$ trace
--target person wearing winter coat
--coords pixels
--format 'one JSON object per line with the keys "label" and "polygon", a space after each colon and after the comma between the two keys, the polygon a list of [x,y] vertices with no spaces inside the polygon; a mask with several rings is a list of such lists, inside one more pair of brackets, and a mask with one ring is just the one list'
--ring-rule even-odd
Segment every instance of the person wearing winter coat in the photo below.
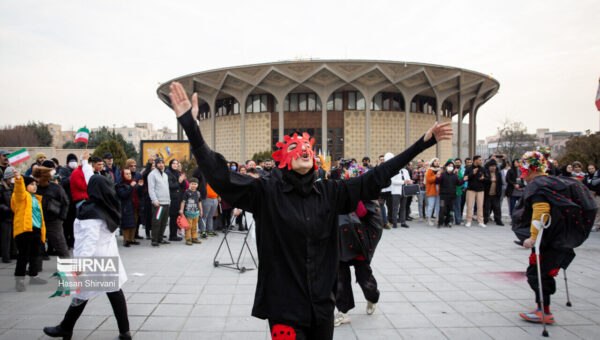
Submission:
{"label": "person wearing winter coat", "polygon": [[114,162],[113,156],[112,153],[108,152],[103,156],[104,165],[103,174],[115,185],[121,182],[120,170]]}
{"label": "person wearing winter coat", "polygon": [[118,227],[121,223],[121,212],[119,199],[116,194],[113,183],[103,175],[94,174],[91,166],[87,164],[85,156],[82,164],[88,191],[88,199],[80,205],[75,222],[75,240],[74,257],[117,257],[118,274],[111,273],[86,275],[85,271],[79,275],[82,280],[86,278],[97,280],[115,280],[117,286],[108,290],[101,290],[88,287],[74,294],[70,304],[61,323],[53,327],[44,327],[43,332],[50,337],[61,337],[65,339],[70,339],[77,321],[83,312],[89,300],[97,295],[106,294],[112,307],[117,323],[119,331],[119,339],[125,340],[131,339],[126,300],[121,288],[127,280],[127,275],[120,257],[115,234]]}
{"label": "person wearing winter coat", "polygon": [[169,212],[169,241],[180,241],[183,239],[177,235],[178,228],[177,223],[177,218],[179,215],[179,207],[181,203],[182,197],[187,185],[186,179],[186,175],[180,172],[179,168],[180,164],[177,160],[173,159],[169,162],[169,166],[165,171],[168,177],[170,198],[171,200]]}
{"label": "person wearing winter coat", "polygon": [[121,181],[115,188],[121,203],[121,228],[125,247],[129,247],[132,245],[139,245],[140,243],[135,240],[137,221],[137,214],[136,212],[139,207],[139,201],[137,193],[139,186],[133,178],[129,169],[125,169],[121,171]]}
{"label": "person wearing winter coat", "polygon": [[55,173],[53,161],[46,160],[41,165],[36,167],[33,171],[33,176],[38,182],[37,190],[36,194],[42,196],[42,205],[44,213],[44,219],[47,230],[48,251],[53,250],[60,257],[71,257],[68,248],[63,229],[63,223],[67,216],[69,205],[69,199],[62,186],[51,181]]}
{"label": "person wearing winter coat", "polygon": [[439,186],[440,208],[437,226],[439,229],[443,225],[447,227],[451,227],[452,220],[452,216],[451,212],[453,211],[454,203],[457,197],[456,192],[456,187],[461,185],[462,183],[458,175],[458,169],[455,169],[455,165],[452,161],[448,161],[445,165],[444,168],[439,171],[434,182]]}
{"label": "person wearing winter coat", "polygon": [[505,193],[509,203],[509,213],[511,217],[512,217],[516,203],[521,198],[523,193],[524,183],[521,177],[521,172],[519,168],[520,159],[513,159],[511,166],[506,175],[507,188]]}
{"label": "person wearing winter coat", "polygon": [[76,211],[75,201],[73,199],[70,185],[70,181],[72,174],[78,167],[78,159],[76,155],[71,153],[67,155],[66,162],[66,166],[62,166],[58,171],[60,185],[62,186],[69,200],[69,206],[66,218],[63,223],[63,230],[68,248],[72,249],[74,245],[73,224],[75,219]]}
{"label": "person wearing winter coat", "polygon": [[438,187],[435,181],[437,175],[442,171],[443,171],[440,167],[440,163],[438,158],[433,158],[430,162],[430,168],[425,172],[426,192],[427,213],[426,215],[429,226],[434,226],[434,217],[439,217],[440,199]]}
{"label": "person wearing winter coat", "polygon": [[148,176],[148,194],[152,204],[152,241],[151,245],[154,247],[158,247],[159,243],[168,244],[171,242],[163,239],[163,235],[168,222],[169,212],[169,206],[171,202],[169,191],[169,181],[168,176],[165,172],[165,166],[163,158],[157,158],[155,161],[155,168]]}
{"label": "person wearing winter coat", "polygon": [[465,170],[465,176],[463,177],[464,181],[468,181],[466,195],[467,214],[465,226],[470,228],[473,215],[475,204],[477,205],[477,218],[480,227],[485,228],[486,226],[484,222],[484,216],[485,178],[486,174],[485,169],[482,165],[482,157],[476,154],[473,158],[473,164]]}
{"label": "person wearing winter coat", "polygon": [[[391,185],[383,190],[389,191],[391,195],[387,196],[386,201],[386,205],[388,209],[388,219],[391,223],[393,228],[397,228],[398,221],[401,227],[407,228],[409,227],[406,223],[406,203],[407,197],[403,195],[403,188],[405,184],[412,184],[407,168],[402,168],[399,173],[391,178]],[[392,159],[394,154],[387,152],[384,157],[386,161]]]}
{"label": "person wearing winter coat", "polygon": [[13,219],[14,215],[11,206],[11,197],[12,197],[15,180],[15,168],[10,166],[3,170],[3,174],[0,180],[0,254],[3,263],[10,263],[12,258],[17,258],[16,246],[13,236]]}
{"label": "person wearing winter coat", "polygon": [[11,201],[11,208],[14,214],[13,221],[13,236],[17,245],[18,255],[14,274],[16,282],[16,291],[21,292],[26,291],[25,284],[25,278],[26,270],[30,278],[30,284],[46,284],[47,281],[38,277],[40,250],[41,252],[42,245],[46,240],[46,228],[42,204],[42,196],[36,194],[37,188],[37,183],[33,177],[24,177],[17,171],[15,171],[15,184]]}
{"label": "person wearing winter coat", "polygon": [[487,224],[490,219],[490,216],[493,211],[495,223],[499,226],[503,226],[500,201],[501,203],[502,190],[503,182],[501,173],[496,161],[492,158],[486,165],[484,188],[484,224]]}

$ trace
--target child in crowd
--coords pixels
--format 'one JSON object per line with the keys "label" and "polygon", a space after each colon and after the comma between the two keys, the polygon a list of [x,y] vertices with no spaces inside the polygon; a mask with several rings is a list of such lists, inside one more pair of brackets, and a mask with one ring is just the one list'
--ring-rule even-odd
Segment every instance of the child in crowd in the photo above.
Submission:
{"label": "child in crowd", "polygon": [[199,191],[197,191],[199,183],[198,178],[193,178],[189,180],[189,188],[185,192],[183,196],[179,212],[180,215],[184,215],[188,220],[190,227],[189,229],[185,230],[186,245],[191,245],[194,243],[201,243],[197,236],[198,220],[203,214],[202,205]]}
{"label": "child in crowd", "polygon": [[29,264],[29,268],[30,284],[45,284],[48,282],[38,277],[38,257],[41,256],[40,252],[41,244],[45,243],[46,231],[46,227],[44,221],[42,207],[42,196],[35,194],[37,190],[37,182],[31,177],[22,177],[18,171],[15,171],[15,182],[14,191],[11,200],[11,207],[14,213],[13,226],[13,231],[18,251],[18,256],[15,270],[16,290],[21,293],[26,290],[24,282],[27,264]]}

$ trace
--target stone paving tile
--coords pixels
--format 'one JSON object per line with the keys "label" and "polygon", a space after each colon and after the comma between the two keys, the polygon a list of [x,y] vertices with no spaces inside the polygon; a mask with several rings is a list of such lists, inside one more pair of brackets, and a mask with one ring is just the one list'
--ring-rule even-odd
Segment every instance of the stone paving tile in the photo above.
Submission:
{"label": "stone paving tile", "polygon": [[[512,244],[513,235],[510,229],[491,226],[487,229],[456,227],[438,230],[413,220],[410,229],[386,230],[372,264],[381,294],[375,314],[369,317],[365,312],[366,302],[358,285],[353,285],[356,308],[350,311],[351,323],[335,329],[334,339],[484,339],[488,338],[513,340],[540,338],[541,327],[524,322],[517,313],[533,309],[533,294],[522,274],[527,264],[528,251]],[[140,247],[120,248],[129,279],[124,288],[128,304],[131,328],[137,339],[269,339],[267,322],[250,316],[258,271],[254,270],[241,274],[235,270],[213,266],[212,261],[220,238],[204,240],[200,246],[188,247],[176,243],[153,250],[145,239]],[[553,339],[597,339],[600,333],[600,275],[596,257],[600,250],[600,233],[592,233],[588,241],[576,251],[578,256],[569,269],[569,287],[572,307],[565,307],[566,297],[562,270],[557,279],[557,292],[553,297],[553,311],[558,323],[548,328]],[[0,264],[0,339],[45,339],[40,328],[59,322],[70,301],[70,297],[47,299],[55,287],[55,280],[44,286],[29,286],[26,293],[14,293],[13,264]],[[105,296],[98,296],[90,301],[76,327],[75,339],[103,339],[117,337],[117,328],[110,304]],[[43,275],[49,276],[55,267],[56,259],[44,262]],[[244,266],[251,267],[251,259],[245,254]],[[178,258],[177,266],[173,266],[172,258]],[[233,240],[233,248],[240,244]]]}

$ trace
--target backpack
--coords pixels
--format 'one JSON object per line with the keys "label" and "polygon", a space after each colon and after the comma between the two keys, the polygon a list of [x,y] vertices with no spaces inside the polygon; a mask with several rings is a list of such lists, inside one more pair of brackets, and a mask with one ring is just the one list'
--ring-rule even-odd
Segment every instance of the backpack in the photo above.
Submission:
{"label": "backpack", "polygon": [[513,221],[513,230],[519,239],[529,238],[529,229],[532,213],[532,200],[534,196],[541,195],[548,201],[551,207],[551,226],[543,232],[542,246],[550,246],[556,248],[563,248],[572,249],[581,245],[588,237],[593,226],[597,211],[597,207],[590,191],[584,184],[572,178],[549,176],[538,176],[525,187],[523,195],[512,217]]}

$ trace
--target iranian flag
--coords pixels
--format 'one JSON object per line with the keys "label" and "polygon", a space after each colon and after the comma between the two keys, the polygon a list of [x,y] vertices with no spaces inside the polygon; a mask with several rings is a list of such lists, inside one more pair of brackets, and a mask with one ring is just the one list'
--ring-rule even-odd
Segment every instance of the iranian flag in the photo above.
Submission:
{"label": "iranian flag", "polygon": [[24,148],[23,148],[12,153],[7,156],[9,162],[11,166],[13,166],[20,163],[28,160],[31,158],[26,149]]}
{"label": "iranian flag", "polygon": [[596,97],[595,103],[598,110],[600,111],[600,79],[599,81],[599,85]]}
{"label": "iranian flag", "polygon": [[89,130],[86,128],[80,128],[77,132],[75,136],[74,142],[83,142],[87,144],[89,139]]}

